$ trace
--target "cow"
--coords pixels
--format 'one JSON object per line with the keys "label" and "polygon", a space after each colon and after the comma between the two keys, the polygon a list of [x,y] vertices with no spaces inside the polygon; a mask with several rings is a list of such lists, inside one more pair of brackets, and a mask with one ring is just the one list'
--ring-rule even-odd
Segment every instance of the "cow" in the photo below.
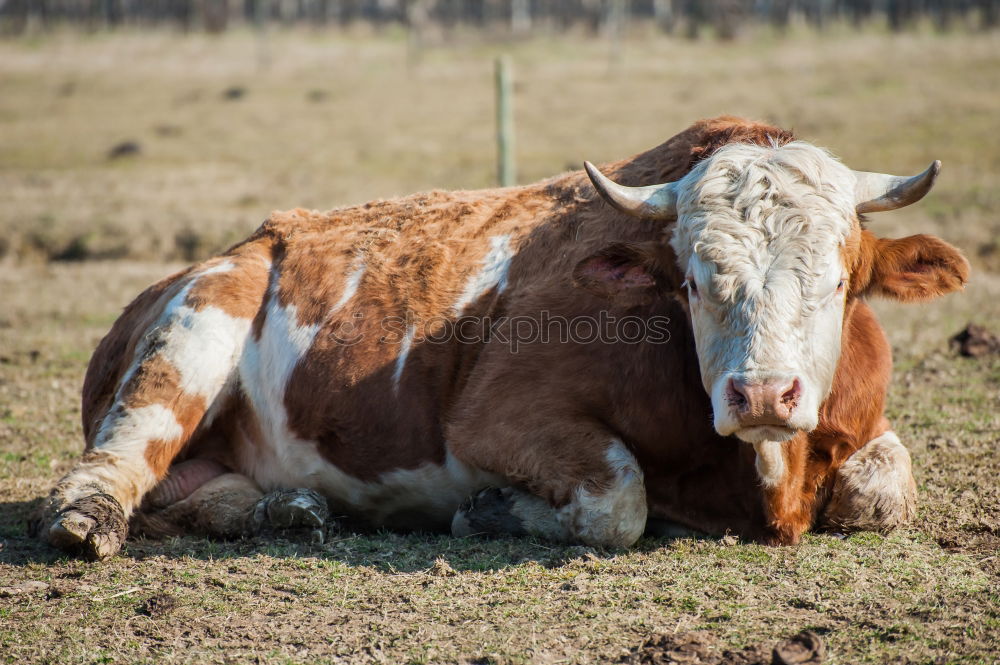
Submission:
{"label": "cow", "polygon": [[630,547],[648,529],[671,525],[771,544],[795,544],[809,528],[889,530],[914,515],[915,491],[909,454],[882,413],[891,371],[890,347],[867,299],[879,295],[910,303],[963,289],[970,268],[958,250],[935,237],[880,238],[868,229],[864,214],[908,206],[929,191],[941,164],[911,178],[853,171],[819,148],[775,127],[728,116],[697,122],[656,148],[630,158],[524,186],[471,192],[431,192],[319,213],[300,209],[274,214],[244,242],[149,287],[128,306],[93,354],[82,391],[84,454],[43,503],[33,528],[44,541],[70,552],[101,560],[119,550],[130,529],[232,538],[284,529],[308,529],[319,535],[332,514],[391,529],[438,530],[461,536],[513,534],[605,547]]}

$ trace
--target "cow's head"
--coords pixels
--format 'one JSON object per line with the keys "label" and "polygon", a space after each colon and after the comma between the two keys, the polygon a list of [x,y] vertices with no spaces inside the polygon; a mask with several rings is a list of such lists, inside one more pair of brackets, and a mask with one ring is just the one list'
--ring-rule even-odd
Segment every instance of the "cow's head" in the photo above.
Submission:
{"label": "cow's head", "polygon": [[[968,276],[968,264],[957,250],[933,236],[916,236],[895,240],[877,238],[860,225],[858,214],[900,208],[924,197],[941,167],[938,161],[920,175],[909,178],[852,171],[823,150],[801,141],[779,146],[727,144],[677,182],[645,187],[624,187],[613,182],[588,163],[587,170],[601,195],[617,209],[641,218],[676,219],[669,238],[679,271],[678,295],[686,304],[694,334],[703,384],[713,403],[715,430],[754,443],[789,440],[796,431],[816,428],[820,405],[829,394],[840,355],[845,306],[853,298],[876,293],[907,301],[924,300],[962,288]],[[626,293],[664,282],[647,247],[617,245],[578,264],[576,273],[583,283],[601,286],[604,293]]]}

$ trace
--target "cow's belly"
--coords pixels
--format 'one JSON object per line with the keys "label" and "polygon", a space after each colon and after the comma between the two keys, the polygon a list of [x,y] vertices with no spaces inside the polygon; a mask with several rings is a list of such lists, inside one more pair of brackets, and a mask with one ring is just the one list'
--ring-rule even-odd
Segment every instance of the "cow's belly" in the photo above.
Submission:
{"label": "cow's belly", "polygon": [[[443,458],[403,468],[388,466],[366,474],[365,479],[347,473],[322,454],[317,442],[299,437],[288,427],[283,402],[272,390],[244,388],[243,413],[224,436],[228,440],[229,462],[238,471],[250,477],[265,491],[295,488],[311,488],[328,497],[333,515],[344,515],[360,519],[373,525],[399,529],[447,530],[456,510],[463,501],[482,488],[506,484],[501,476],[474,469],[458,460],[445,448]],[[365,441],[343,441],[349,458],[351,446],[365,446]]]}
{"label": "cow's belly", "polygon": [[505,485],[502,477],[469,467],[448,453],[443,463],[427,463],[413,469],[392,469],[379,474],[375,480],[362,480],[346,473],[319,454],[316,443],[285,435],[253,442],[242,436],[233,457],[237,470],[251,478],[265,491],[302,487],[316,490],[329,499],[332,513],[360,519],[373,525],[399,529],[447,530],[458,507],[467,498],[484,487]]}

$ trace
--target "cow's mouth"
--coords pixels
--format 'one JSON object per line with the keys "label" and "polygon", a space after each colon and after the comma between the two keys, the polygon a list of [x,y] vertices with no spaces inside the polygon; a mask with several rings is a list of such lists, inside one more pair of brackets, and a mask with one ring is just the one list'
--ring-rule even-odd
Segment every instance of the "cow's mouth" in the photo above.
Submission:
{"label": "cow's mouth", "polygon": [[757,443],[768,441],[783,442],[789,440],[795,436],[799,430],[789,427],[777,425],[763,425],[747,427],[737,430],[734,434],[740,439],[749,443]]}

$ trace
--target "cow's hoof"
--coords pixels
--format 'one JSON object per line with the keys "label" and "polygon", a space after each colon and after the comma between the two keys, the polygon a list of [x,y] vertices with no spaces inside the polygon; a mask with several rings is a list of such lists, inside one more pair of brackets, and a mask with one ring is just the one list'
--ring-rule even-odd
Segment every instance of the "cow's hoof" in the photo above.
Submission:
{"label": "cow's hoof", "polygon": [[253,511],[253,520],[257,531],[281,531],[305,529],[310,531],[312,542],[323,543],[323,528],[329,515],[329,510],[326,498],[313,490],[301,488],[289,490],[280,490],[267,494],[258,501]]}
{"label": "cow's hoof", "polygon": [[46,532],[45,536],[50,544],[64,551],[94,560],[103,560],[113,555],[119,551],[128,535],[128,524],[121,506],[115,498],[101,492],[75,501],[58,513]]}
{"label": "cow's hoof", "polygon": [[463,502],[453,517],[451,528],[454,537],[465,537],[477,535],[526,535],[526,531],[522,520],[515,512],[517,493],[514,488],[487,488],[470,497]]}

